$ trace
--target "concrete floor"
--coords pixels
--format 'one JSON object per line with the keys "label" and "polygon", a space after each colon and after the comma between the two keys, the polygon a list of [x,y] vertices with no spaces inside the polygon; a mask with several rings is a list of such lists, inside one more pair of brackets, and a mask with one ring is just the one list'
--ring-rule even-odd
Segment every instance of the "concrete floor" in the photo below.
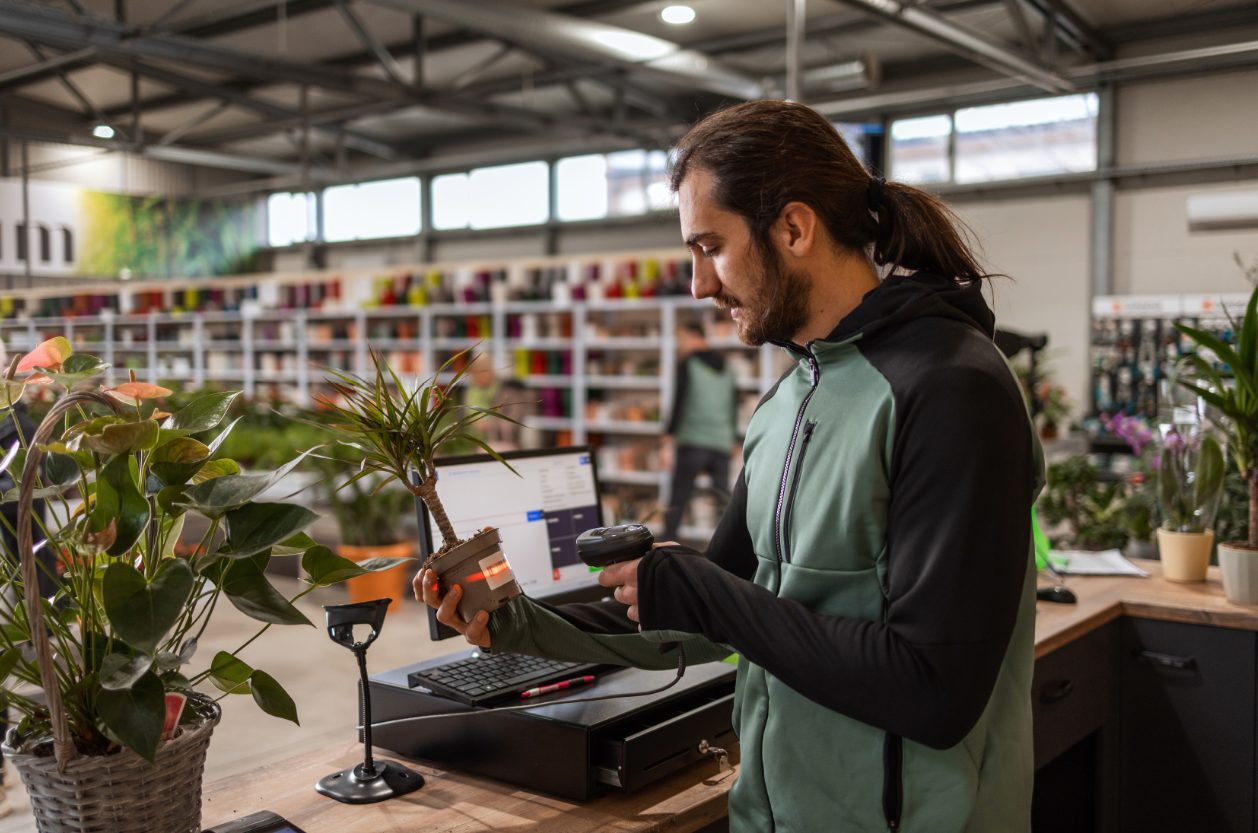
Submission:
{"label": "concrete floor", "polygon": [[[357,673],[353,654],[327,639],[320,605],[347,600],[342,588],[324,588],[297,603],[318,629],[301,626],[274,626],[241,654],[241,659],[275,677],[296,701],[301,726],[263,714],[249,695],[234,695],[219,702],[225,712],[209,747],[205,780],[210,781],[334,743],[354,743],[357,718]],[[400,610],[389,614],[380,636],[368,653],[369,670],[373,673],[463,649],[467,644],[459,639],[433,643],[428,636],[427,620],[422,606],[407,595]],[[235,649],[255,633],[260,624],[225,605],[220,605],[190,667],[201,671],[217,651]],[[0,820],[0,833],[33,833],[35,826],[19,777],[10,765],[4,779],[14,814]],[[271,577],[278,589],[290,597],[302,587],[296,580]],[[207,826],[219,820],[207,818],[202,820]]]}

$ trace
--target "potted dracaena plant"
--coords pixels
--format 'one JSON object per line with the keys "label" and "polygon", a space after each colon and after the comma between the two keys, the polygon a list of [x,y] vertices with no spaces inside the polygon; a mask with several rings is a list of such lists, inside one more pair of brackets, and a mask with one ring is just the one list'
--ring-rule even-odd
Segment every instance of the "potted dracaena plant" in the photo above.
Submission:
{"label": "potted dracaena plant", "polygon": [[[492,611],[521,592],[502,549],[498,529],[467,530],[466,541],[455,532],[438,494],[435,460],[443,449],[451,444],[474,445],[511,468],[474,428],[479,421],[492,418],[515,422],[497,407],[478,407],[459,404],[453,396],[463,379],[472,359],[470,348],[448,359],[429,380],[408,388],[382,355],[372,351],[373,374],[370,379],[330,369],[328,382],[335,394],[320,400],[325,410],[322,423],[332,431],[342,446],[354,450],[358,466],[348,482],[385,475],[373,488],[383,490],[391,479],[402,484],[425,504],[440,532],[443,544],[427,558],[424,567],[432,568],[443,588],[458,584],[464,589],[458,612],[467,622],[480,610]],[[443,389],[441,379],[450,379]]]}
{"label": "potted dracaena plant", "polygon": [[[354,565],[300,532],[316,516],[297,504],[255,502],[255,498],[294,469],[300,457],[270,471],[243,473],[235,462],[215,455],[235,423],[223,424],[236,392],[208,392],[168,415],[157,404],[171,391],[133,380],[104,389],[93,382],[107,366],[93,356],[74,353],[68,340],[57,337],[12,362],[3,381],[0,418],[14,419],[13,407],[34,384],[61,392],[38,427],[0,452],[0,470],[16,483],[0,499],[18,502],[17,528],[9,531],[17,549],[0,559],[0,574],[7,592],[0,596],[0,695],[22,718],[6,737],[5,748],[27,787],[40,831],[108,830],[112,833],[200,830],[200,783],[207,744],[221,713],[209,691],[250,695],[266,713],[297,722],[296,704],[276,679],[242,659],[242,651],[272,625],[312,624],[293,602],[313,590],[368,571],[398,567],[404,559]],[[203,657],[196,646],[218,606],[225,602],[259,622],[259,631],[237,649]],[[270,558],[300,557],[307,586],[289,598],[269,581],[265,569]],[[35,539],[57,552],[65,567],[49,596],[38,591]],[[180,544],[184,528],[200,530],[189,547]],[[36,499],[44,501],[45,513],[32,511]]]}
{"label": "potted dracaena plant", "polygon": [[[1258,284],[1251,292],[1243,318],[1238,322],[1229,314],[1232,330],[1236,335],[1236,345],[1229,344],[1205,330],[1178,323],[1175,327],[1196,345],[1199,352],[1184,356],[1177,367],[1178,383],[1217,411],[1238,469],[1248,488],[1248,532],[1246,540],[1222,542],[1218,548],[1224,590],[1229,599],[1240,604],[1258,604]],[[1212,352],[1218,363],[1208,361],[1206,351]]]}

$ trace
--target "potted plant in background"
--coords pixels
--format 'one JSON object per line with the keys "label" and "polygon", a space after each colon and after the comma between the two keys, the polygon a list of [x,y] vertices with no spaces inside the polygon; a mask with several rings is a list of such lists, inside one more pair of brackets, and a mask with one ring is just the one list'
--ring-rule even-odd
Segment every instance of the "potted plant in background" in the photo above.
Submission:
{"label": "potted plant in background", "polygon": [[[1165,578],[1178,582],[1199,582],[1205,580],[1213,543],[1213,525],[1223,489],[1226,466],[1222,445],[1198,420],[1189,417],[1162,424],[1158,479],[1158,493],[1163,522],[1157,531],[1159,551]],[[1182,417],[1186,409],[1176,409]]]}
{"label": "potted plant in background", "polygon": [[1039,516],[1055,531],[1052,537],[1054,547],[1086,550],[1099,550],[1124,547],[1128,540],[1125,513],[1124,482],[1103,482],[1097,468],[1091,464],[1085,455],[1075,455],[1049,466],[1046,475],[1046,486],[1037,505]]}
{"label": "potted plant in background", "polygon": [[[474,532],[466,541],[456,534],[438,495],[435,459],[447,445],[461,443],[475,445],[505,465],[510,466],[472,427],[488,417],[513,421],[497,407],[478,407],[459,404],[451,394],[464,378],[471,349],[453,356],[428,380],[409,389],[380,353],[372,352],[373,377],[369,379],[338,371],[329,371],[329,383],[336,395],[320,401],[325,410],[320,421],[334,433],[341,445],[354,451],[358,466],[348,482],[384,476],[372,489],[379,493],[392,479],[424,502],[441,534],[442,544],[423,565],[434,570],[445,588],[459,583],[463,590],[458,612],[467,621],[481,609],[491,611],[521,593],[501,546],[498,529],[490,527]],[[463,368],[452,374],[449,369],[457,364]],[[450,379],[443,390],[441,380]]]}
{"label": "potted plant in background", "polygon": [[[354,452],[343,445],[333,445],[330,453],[315,452],[311,456],[312,466],[320,474],[320,502],[329,509],[338,526],[340,537],[337,553],[348,560],[358,563],[377,558],[407,558],[413,555],[413,542],[405,537],[402,520],[405,514],[414,510],[414,496],[399,485],[391,482],[378,490],[373,487],[383,478],[346,479],[351,472],[351,465],[345,458]],[[384,572],[376,571],[349,579],[345,584],[351,602],[361,602],[387,597],[393,600],[388,609],[391,613],[401,606],[409,576],[404,569]]]}
{"label": "potted plant in background", "polygon": [[[13,594],[0,599],[0,694],[22,719],[6,736],[5,749],[26,784],[39,830],[176,831],[200,830],[200,790],[206,747],[222,712],[204,689],[249,695],[269,714],[297,722],[296,704],[276,679],[242,660],[240,653],[272,625],[312,624],[292,603],[313,590],[368,571],[397,567],[401,558],[354,565],[301,533],[315,513],[297,504],[255,502],[257,496],[291,472],[299,459],[269,471],[241,475],[238,464],[215,454],[234,424],[221,425],[237,392],[204,394],[168,415],[155,404],[171,391],[133,380],[104,390],[91,382],[106,366],[96,357],[74,353],[66,338],[54,338],[12,363],[3,381],[0,417],[6,418],[31,385],[62,391],[35,432],[0,452],[0,469],[10,472],[17,485],[0,499],[18,502],[17,550],[0,559],[0,577]],[[223,601],[260,623],[259,631],[236,650],[198,657],[197,642]],[[67,566],[51,596],[39,595],[33,545],[35,525]],[[270,558],[300,558],[307,587],[289,598],[269,582],[264,571]],[[204,530],[187,558],[175,554],[185,524],[195,516]],[[31,508],[35,499],[44,499],[47,516],[36,517]],[[208,444],[192,436],[217,431]]]}
{"label": "potted plant in background", "polygon": [[[1230,600],[1242,604],[1258,604],[1258,285],[1254,285],[1242,320],[1231,319],[1237,343],[1233,346],[1202,330],[1178,323],[1175,327],[1197,347],[1198,353],[1182,357],[1179,367],[1179,384],[1216,409],[1238,469],[1247,486],[1248,510],[1248,532],[1246,540],[1222,542],[1219,546],[1219,562],[1225,593]],[[1258,263],[1246,270],[1238,255],[1237,262],[1251,279],[1258,278]],[[1222,367],[1206,359],[1212,352]]]}

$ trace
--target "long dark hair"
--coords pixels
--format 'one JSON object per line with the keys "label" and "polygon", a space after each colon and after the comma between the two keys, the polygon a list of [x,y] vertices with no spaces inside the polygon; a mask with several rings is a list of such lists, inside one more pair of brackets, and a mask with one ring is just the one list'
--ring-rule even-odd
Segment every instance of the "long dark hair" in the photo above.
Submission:
{"label": "long dark hair", "polygon": [[785,101],[763,100],[740,104],[714,113],[695,125],[676,146],[669,183],[676,192],[693,168],[708,170],[714,178],[714,197],[720,207],[745,217],[757,248],[770,252],[769,231],[788,202],[797,201],[811,206],[837,244],[848,250],[870,250],[877,266],[891,265],[893,270],[921,270],[967,282],[991,276],[981,268],[967,241],[968,229],[941,200],[917,188],[872,176],[859,162],[837,131],[822,115],[803,105]]}

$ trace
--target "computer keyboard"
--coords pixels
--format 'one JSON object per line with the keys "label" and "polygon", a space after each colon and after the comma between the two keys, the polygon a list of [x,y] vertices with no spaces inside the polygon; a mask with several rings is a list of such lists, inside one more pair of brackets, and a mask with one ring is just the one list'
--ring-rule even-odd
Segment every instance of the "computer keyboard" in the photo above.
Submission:
{"label": "computer keyboard", "polygon": [[422,689],[469,705],[482,706],[498,703],[504,700],[520,700],[521,693],[528,689],[585,675],[601,667],[593,664],[550,660],[517,653],[477,653],[470,657],[408,674],[408,683],[411,688]]}

